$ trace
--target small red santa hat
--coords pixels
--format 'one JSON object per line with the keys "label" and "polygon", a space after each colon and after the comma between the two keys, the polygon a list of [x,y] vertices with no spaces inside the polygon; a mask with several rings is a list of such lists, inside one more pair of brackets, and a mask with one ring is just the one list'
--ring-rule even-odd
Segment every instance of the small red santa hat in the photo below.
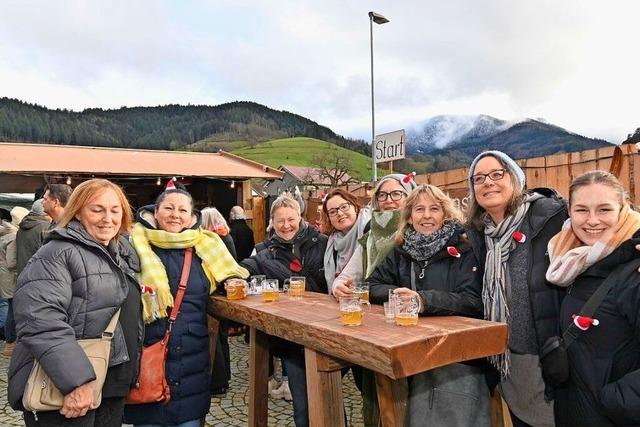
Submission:
{"label": "small red santa hat", "polygon": [[588,330],[592,324],[594,326],[599,326],[599,322],[597,319],[586,316],[584,316],[573,314],[572,316],[574,324],[580,329],[584,331]]}
{"label": "small red santa hat", "polygon": [[417,172],[413,171],[407,174],[402,178],[402,182],[403,184],[407,184],[413,180],[416,175],[416,173]]}
{"label": "small red santa hat", "polygon": [[517,231],[513,232],[512,236],[515,241],[519,243],[524,243],[526,240],[526,235],[520,231],[519,230],[515,230]]}
{"label": "small red santa hat", "polygon": [[449,246],[446,248],[449,255],[460,259],[461,255],[455,246]]}
{"label": "small red santa hat", "polygon": [[176,188],[175,183],[177,180],[177,178],[176,177],[172,177],[167,183],[165,189],[165,191],[170,190],[175,190]]}

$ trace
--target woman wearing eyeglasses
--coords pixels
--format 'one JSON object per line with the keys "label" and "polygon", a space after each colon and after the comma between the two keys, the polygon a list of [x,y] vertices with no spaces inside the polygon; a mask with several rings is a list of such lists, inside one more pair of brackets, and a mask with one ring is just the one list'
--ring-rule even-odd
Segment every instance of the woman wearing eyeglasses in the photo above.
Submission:
{"label": "woman wearing eyeglasses", "polygon": [[470,199],[467,234],[483,274],[483,299],[485,319],[507,323],[509,327],[508,350],[503,354],[491,357],[490,361],[499,374],[499,391],[508,404],[514,426],[554,426],[553,405],[545,400],[545,386],[539,365],[539,350],[548,338],[558,334],[558,317],[563,291],[547,282],[545,275],[549,262],[546,252],[549,240],[559,231],[568,215],[566,204],[554,190],[541,188],[525,191],[525,173],[510,157],[499,151],[485,151],[475,158],[469,169],[469,191]]}
{"label": "woman wearing eyeglasses", "polygon": [[325,277],[331,294],[331,286],[335,278],[340,274],[351,258],[365,229],[371,217],[370,207],[361,208],[356,196],[342,189],[334,189],[325,197],[322,207],[322,221],[323,227],[322,232],[328,236],[328,241],[324,256]]}
{"label": "woman wearing eyeglasses", "polygon": [[[347,264],[333,281],[332,292],[337,299],[342,296],[350,295],[352,291],[351,286],[369,275],[394,247],[394,238],[400,220],[401,210],[404,206],[408,195],[416,186],[413,175],[391,174],[382,178],[376,186],[372,200],[373,211],[370,222]],[[363,368],[361,384],[357,369],[354,371],[358,388],[362,391],[363,403],[363,415],[365,426],[377,426],[379,421],[375,380],[372,372]]]}

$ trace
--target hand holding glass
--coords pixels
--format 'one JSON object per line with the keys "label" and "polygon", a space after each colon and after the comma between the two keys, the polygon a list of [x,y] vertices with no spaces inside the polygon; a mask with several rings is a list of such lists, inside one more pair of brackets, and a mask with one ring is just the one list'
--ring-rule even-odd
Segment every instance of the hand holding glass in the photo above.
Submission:
{"label": "hand holding glass", "polygon": [[403,296],[395,295],[395,319],[396,325],[404,326],[417,325],[418,321],[419,307],[419,303],[418,296],[414,295],[408,296]]}

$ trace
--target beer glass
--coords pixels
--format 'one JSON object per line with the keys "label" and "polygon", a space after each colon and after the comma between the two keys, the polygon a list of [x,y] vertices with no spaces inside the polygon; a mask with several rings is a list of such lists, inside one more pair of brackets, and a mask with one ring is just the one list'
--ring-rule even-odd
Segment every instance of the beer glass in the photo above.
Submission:
{"label": "beer glass", "polygon": [[292,276],[288,279],[285,279],[284,283],[283,290],[288,293],[289,296],[296,298],[300,298],[304,296],[305,290],[305,284],[306,280],[304,276]]}
{"label": "beer glass", "polygon": [[364,313],[363,314],[362,304],[359,296],[353,295],[348,296],[339,297],[340,313],[341,319],[341,323],[346,326],[358,326],[362,324],[363,317]]}
{"label": "beer glass", "polygon": [[264,302],[271,302],[279,300],[279,294],[278,279],[266,279],[262,281],[262,294]]}
{"label": "beer glass", "polygon": [[266,276],[264,275],[253,275],[255,276],[251,276],[249,283],[249,293],[252,295],[258,295],[262,293],[263,286],[263,282],[266,278]]}
{"label": "beer glass", "polygon": [[354,286],[353,294],[358,295],[361,300],[363,304],[369,304],[369,284],[359,283]]}
{"label": "beer glass", "polygon": [[417,325],[418,321],[419,305],[418,297],[414,295],[410,297],[401,297],[397,295],[395,297],[395,319],[396,325],[405,326]]}
{"label": "beer glass", "polygon": [[246,298],[245,290],[244,281],[243,279],[232,278],[225,281],[225,288],[227,295],[228,300],[238,300]]}

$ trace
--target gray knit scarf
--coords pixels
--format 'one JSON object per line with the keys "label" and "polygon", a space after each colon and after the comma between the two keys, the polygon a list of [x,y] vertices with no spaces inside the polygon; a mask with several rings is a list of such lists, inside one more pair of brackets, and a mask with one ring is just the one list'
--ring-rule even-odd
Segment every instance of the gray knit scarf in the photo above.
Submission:
{"label": "gray knit scarf", "polygon": [[[526,195],[522,203],[513,215],[505,217],[501,223],[496,226],[488,214],[485,214],[484,221],[485,226],[484,230],[486,249],[487,249],[484,275],[482,296],[486,320],[509,324],[510,316],[507,303],[507,291],[510,287],[507,263],[509,259],[510,251],[515,247],[515,241],[512,235],[518,230],[532,202],[544,196],[536,193]],[[508,348],[503,354],[489,357],[490,361],[499,371],[503,379],[509,376],[510,352]]]}
{"label": "gray knit scarf", "polygon": [[433,233],[428,235],[422,234],[416,231],[413,226],[409,226],[404,233],[404,243],[402,247],[411,257],[413,260],[421,262],[429,259],[443,248],[455,233],[461,229],[461,225],[457,222],[451,221],[447,221],[442,227]]}

